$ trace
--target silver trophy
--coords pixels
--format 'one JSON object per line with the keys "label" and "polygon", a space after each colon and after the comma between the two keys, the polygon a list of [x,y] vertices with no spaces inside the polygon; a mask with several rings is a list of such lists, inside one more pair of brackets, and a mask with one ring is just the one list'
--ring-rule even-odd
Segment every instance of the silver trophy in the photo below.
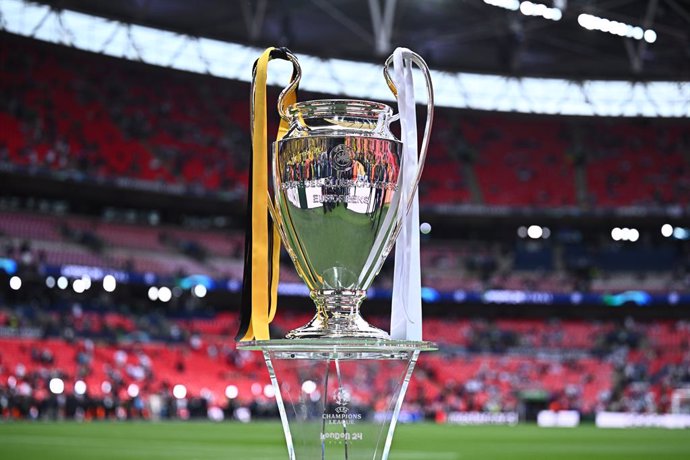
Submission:
{"label": "silver trophy", "polygon": [[[361,316],[359,310],[369,288],[393,246],[402,221],[408,210],[401,208],[401,161],[402,143],[391,133],[390,124],[399,118],[388,105],[372,101],[331,99],[296,103],[284,109],[283,97],[299,83],[301,73],[297,59],[288,55],[295,68],[292,82],[281,94],[278,103],[279,115],[291,125],[284,139],[273,144],[272,168],[275,206],[271,211],[284,243],[299,275],[306,284],[316,305],[316,315],[309,323],[288,333],[286,338],[390,338],[386,332],[367,323]],[[433,92],[428,68],[421,57],[413,53],[413,59],[425,76],[428,92],[427,119],[415,183],[411,193],[415,191],[420,178],[427,151],[433,111]],[[392,57],[384,65],[384,75],[392,91],[397,92],[388,72]]]}
{"label": "silver trophy", "polygon": [[[262,351],[268,370],[285,437],[289,459],[387,460],[409,382],[420,352],[436,349],[431,342],[390,339],[387,333],[370,325],[360,316],[359,309],[368,289],[394,244],[410,206],[403,206],[403,193],[413,195],[419,181],[427,150],[433,111],[433,96],[428,68],[419,56],[407,50],[407,56],[422,69],[429,94],[426,126],[416,175],[402,169],[402,144],[388,129],[398,118],[386,104],[356,100],[324,100],[296,103],[285,108],[285,98],[297,87],[301,74],[297,59],[283,48],[279,57],[292,61],[294,67],[293,80],[279,97],[278,112],[289,125],[288,133],[273,145],[272,175],[274,196],[269,199],[269,210],[299,274],[309,288],[318,311],[308,324],[290,332],[286,339],[245,341],[238,344],[239,349]],[[384,74],[391,90],[397,95],[397,90],[387,72],[393,56],[386,61]],[[382,371],[387,376],[385,383],[375,379]],[[403,178],[415,177],[411,185],[403,184]]]}

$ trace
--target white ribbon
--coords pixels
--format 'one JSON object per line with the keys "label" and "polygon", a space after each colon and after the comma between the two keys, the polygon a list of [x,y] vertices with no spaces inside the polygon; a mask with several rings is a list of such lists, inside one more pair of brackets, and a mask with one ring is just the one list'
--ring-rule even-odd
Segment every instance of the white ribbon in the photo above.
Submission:
{"label": "white ribbon", "polygon": [[[418,193],[415,189],[409,213],[403,217],[401,229],[396,242],[394,276],[391,316],[391,338],[403,340],[422,340],[422,317],[419,218],[419,204]],[[403,144],[400,196],[400,208],[403,213],[408,209],[410,197],[418,171],[418,146],[416,112],[411,60],[404,55],[411,51],[406,48],[397,48],[392,55],[394,68],[393,77],[398,92],[397,97],[401,129],[401,140]]]}

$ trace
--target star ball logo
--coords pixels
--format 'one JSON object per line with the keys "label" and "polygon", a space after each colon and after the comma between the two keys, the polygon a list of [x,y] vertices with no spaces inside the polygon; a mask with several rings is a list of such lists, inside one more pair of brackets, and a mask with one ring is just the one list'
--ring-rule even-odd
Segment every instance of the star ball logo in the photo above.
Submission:
{"label": "star ball logo", "polygon": [[336,405],[334,412],[336,413],[326,413],[322,414],[322,418],[329,424],[347,425],[356,423],[362,419],[362,414],[357,412],[349,413],[350,409],[347,405],[351,403],[352,395],[350,391],[343,387],[340,387],[332,393],[332,400]]}
{"label": "star ball logo", "polygon": [[333,169],[343,172],[352,169],[354,155],[352,151],[349,147],[344,144],[339,144],[332,148],[330,152],[330,159]]}
{"label": "star ball logo", "polygon": [[341,387],[334,391],[333,398],[337,406],[334,410],[338,413],[347,413],[349,409],[348,409],[347,405],[351,402],[351,393],[345,388]]}

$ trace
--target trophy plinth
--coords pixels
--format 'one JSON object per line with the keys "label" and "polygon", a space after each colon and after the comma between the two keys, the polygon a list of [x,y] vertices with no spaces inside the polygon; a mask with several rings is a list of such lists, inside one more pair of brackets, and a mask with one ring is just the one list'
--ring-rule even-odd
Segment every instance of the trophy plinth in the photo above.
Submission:
{"label": "trophy plinth", "polygon": [[280,414],[290,460],[332,459],[355,460],[387,460],[396,425],[411,376],[420,352],[437,349],[434,343],[426,342],[370,339],[337,339],[319,338],[295,340],[286,339],[238,343],[238,348],[262,351],[269,372]]}

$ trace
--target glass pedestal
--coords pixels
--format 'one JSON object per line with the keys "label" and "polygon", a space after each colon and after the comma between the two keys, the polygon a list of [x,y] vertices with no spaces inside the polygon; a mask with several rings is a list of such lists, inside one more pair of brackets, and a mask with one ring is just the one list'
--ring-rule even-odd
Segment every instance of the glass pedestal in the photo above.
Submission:
{"label": "glass pedestal", "polygon": [[290,460],[386,460],[389,455],[394,432],[411,376],[420,352],[437,349],[434,343],[377,339],[286,339],[238,343],[240,349],[262,351],[269,372],[280,414]]}

